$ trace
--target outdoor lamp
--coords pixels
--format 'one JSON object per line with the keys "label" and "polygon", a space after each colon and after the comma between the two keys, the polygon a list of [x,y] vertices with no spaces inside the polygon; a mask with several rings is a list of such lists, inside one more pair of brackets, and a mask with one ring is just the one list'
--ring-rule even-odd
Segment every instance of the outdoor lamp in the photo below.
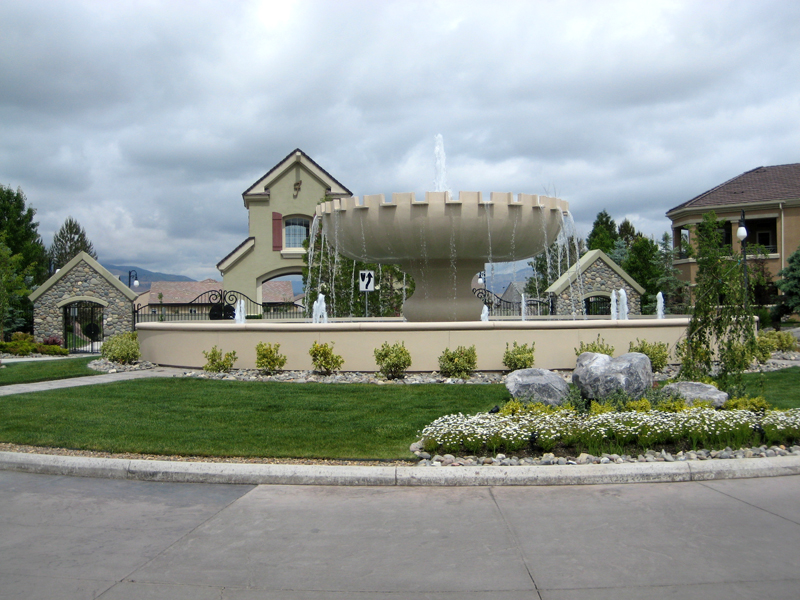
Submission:
{"label": "outdoor lamp", "polygon": [[134,270],[130,270],[128,274],[128,287],[130,288],[132,282],[134,288],[139,288],[138,273]]}
{"label": "outdoor lamp", "polygon": [[479,285],[484,285],[485,271],[481,271],[480,273],[477,281]]}
{"label": "outdoor lamp", "polygon": [[739,221],[739,224],[736,235],[737,239],[741,242],[743,242],[747,236],[747,230],[745,226],[745,222],[744,209],[742,215]]}

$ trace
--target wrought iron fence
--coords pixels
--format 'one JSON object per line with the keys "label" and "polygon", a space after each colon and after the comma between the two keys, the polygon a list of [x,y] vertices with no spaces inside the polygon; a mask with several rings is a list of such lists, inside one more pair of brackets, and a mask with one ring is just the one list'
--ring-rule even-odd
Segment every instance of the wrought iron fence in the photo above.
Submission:
{"label": "wrought iron fence", "polygon": [[258,303],[241,292],[220,290],[213,290],[200,295],[188,303],[182,304],[167,304],[161,303],[142,306],[141,304],[134,307],[134,325],[143,322],[156,322],[206,320],[234,320],[236,312],[236,307],[241,305],[246,319],[297,319],[305,317],[305,309],[290,302],[278,304],[274,303]]}
{"label": "wrought iron fence", "polygon": [[[521,317],[521,313],[522,301],[517,302],[505,300],[493,292],[485,288],[473,289],[473,293],[488,307],[490,316],[499,317]],[[551,295],[548,299],[536,298],[525,298],[526,312],[526,316],[543,316],[555,314],[554,305],[555,301],[555,297]]]}

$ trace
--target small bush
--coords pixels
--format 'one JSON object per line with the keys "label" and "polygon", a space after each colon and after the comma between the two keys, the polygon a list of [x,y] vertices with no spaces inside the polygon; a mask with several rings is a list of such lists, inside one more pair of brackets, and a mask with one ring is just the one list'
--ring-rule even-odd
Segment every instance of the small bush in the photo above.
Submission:
{"label": "small bush", "polygon": [[526,404],[518,399],[513,399],[506,402],[500,410],[499,414],[503,416],[514,416],[523,412],[526,410]]}
{"label": "small bush", "polygon": [[63,346],[63,341],[60,337],[56,335],[52,335],[42,339],[42,345],[57,346]]}
{"label": "small bush", "polygon": [[690,408],[682,397],[674,396],[669,398],[665,398],[657,402],[653,405],[653,409],[663,412],[671,413],[675,413],[687,410]]}
{"label": "small bush", "polygon": [[520,347],[515,340],[511,349],[506,343],[506,350],[503,357],[502,364],[512,371],[531,368],[534,364],[534,352],[535,342],[530,345],[524,344]]}
{"label": "small bush", "polygon": [[477,367],[477,355],[475,346],[474,345],[467,348],[460,346],[453,351],[447,348],[443,351],[438,360],[441,374],[445,377],[452,377],[465,379],[470,377]]}
{"label": "small bush", "polygon": [[68,355],[69,353],[68,349],[62,347],[57,345],[50,345],[40,344],[36,346],[36,350],[39,354],[57,356],[62,355]]}
{"label": "small bush", "polygon": [[770,359],[771,355],[777,348],[776,340],[765,335],[759,334],[756,339],[755,357],[759,363],[765,363]]}
{"label": "small bush", "polygon": [[34,344],[34,336],[30,334],[23,332],[17,332],[11,333],[10,342],[17,342],[30,344]]}
{"label": "small bush", "polygon": [[586,352],[590,352],[604,354],[613,357],[615,349],[613,346],[606,344],[604,339],[601,338],[599,333],[595,341],[587,344],[582,341],[579,346],[575,351],[576,357]]}
{"label": "small bush", "polygon": [[743,397],[731,398],[726,401],[723,406],[723,410],[747,410],[753,412],[763,412],[774,409],[773,408],[762,395],[757,397]]}
{"label": "small bush", "polygon": [[640,341],[637,337],[636,344],[630,341],[629,352],[638,352],[646,355],[650,360],[653,372],[658,372],[662,370],[666,367],[668,360],[668,345],[663,342],[656,342],[650,343],[645,340]]}
{"label": "small bush", "polygon": [[227,353],[223,356],[222,352],[215,344],[209,352],[203,351],[203,354],[207,360],[207,364],[202,368],[206,371],[213,372],[227,372],[231,370],[237,359],[236,352],[232,351]]}
{"label": "small bush", "polygon": [[647,398],[643,398],[638,400],[631,400],[626,403],[625,408],[625,412],[649,412],[653,409],[650,402]]}
{"label": "small bush", "polygon": [[330,345],[326,343],[322,344],[314,342],[308,353],[311,357],[314,370],[324,374],[329,375],[335,371],[339,370],[344,362],[343,358],[339,355],[334,354],[333,349],[333,341]]}
{"label": "small bush", "polygon": [[101,355],[106,359],[113,362],[125,364],[129,364],[138,361],[141,355],[139,345],[137,332],[128,332],[111,337],[103,343],[101,350]]}
{"label": "small bush", "polygon": [[616,412],[613,404],[602,402],[592,401],[588,411],[590,415],[595,415],[613,412]]}
{"label": "small bush", "polygon": [[282,370],[288,358],[279,352],[280,344],[274,344],[261,342],[256,345],[256,368],[267,373],[272,373]]}
{"label": "small bush", "polygon": [[795,350],[797,346],[797,340],[791,332],[769,331],[758,335],[759,342],[763,339],[768,340],[773,345],[775,350],[786,352]]}
{"label": "small bush", "polygon": [[36,346],[33,343],[21,341],[11,341],[9,342],[0,342],[0,351],[19,356],[27,356],[36,350]]}
{"label": "small bush", "polygon": [[388,379],[393,379],[403,377],[407,369],[411,366],[412,362],[411,356],[409,352],[405,347],[403,342],[397,343],[391,346],[385,341],[381,347],[374,350],[375,360],[380,372]]}

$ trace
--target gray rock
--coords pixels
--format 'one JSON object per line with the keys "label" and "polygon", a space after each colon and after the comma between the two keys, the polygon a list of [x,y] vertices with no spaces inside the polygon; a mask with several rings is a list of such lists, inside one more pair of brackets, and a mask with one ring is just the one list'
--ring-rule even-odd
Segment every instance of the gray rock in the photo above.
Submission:
{"label": "gray rock", "polygon": [[569,393],[569,387],[562,377],[551,371],[545,369],[529,368],[515,371],[508,375],[505,384],[509,392],[514,398],[524,400],[533,400],[552,405],[561,405]]}
{"label": "gray rock", "polygon": [[602,399],[620,390],[635,398],[641,398],[648,389],[652,388],[654,380],[651,363],[648,357],[641,353],[628,353],[616,358],[612,358],[604,354],[586,352],[579,356],[572,377],[572,381],[580,390],[583,397],[591,399]]}
{"label": "gray rock", "polygon": [[695,400],[711,401],[714,407],[721,407],[728,399],[728,394],[719,390],[712,385],[695,382],[691,382],[681,381],[664,386],[663,391],[667,394],[680,396],[691,406]]}

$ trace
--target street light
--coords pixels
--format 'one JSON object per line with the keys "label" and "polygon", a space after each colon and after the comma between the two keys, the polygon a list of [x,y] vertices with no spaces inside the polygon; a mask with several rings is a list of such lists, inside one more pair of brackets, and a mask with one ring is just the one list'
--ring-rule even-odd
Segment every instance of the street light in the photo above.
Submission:
{"label": "street light", "polygon": [[133,279],[133,285],[134,289],[139,287],[138,274],[135,270],[130,270],[128,273],[128,286],[130,289],[132,281]]}
{"label": "street light", "polygon": [[747,230],[745,224],[745,211],[742,209],[736,236],[741,243],[743,268],[744,272],[744,282],[745,286],[744,291],[744,304],[745,310],[747,310],[748,298],[748,276],[746,260],[746,244]]}

